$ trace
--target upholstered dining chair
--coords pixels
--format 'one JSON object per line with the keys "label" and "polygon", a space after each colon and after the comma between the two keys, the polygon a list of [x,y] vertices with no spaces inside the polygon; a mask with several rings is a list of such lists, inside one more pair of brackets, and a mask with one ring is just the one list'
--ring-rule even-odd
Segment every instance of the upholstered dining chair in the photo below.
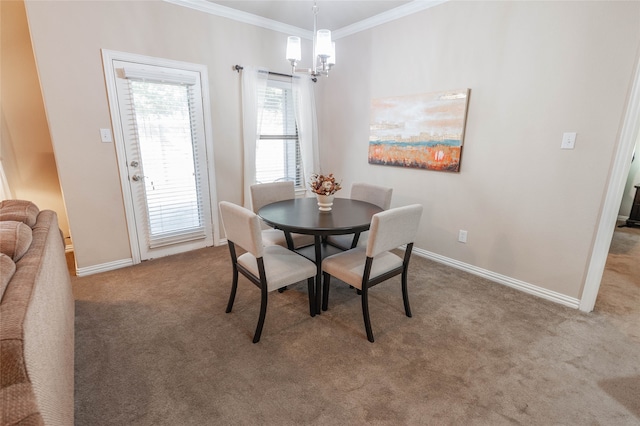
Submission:
{"label": "upholstered dining chair", "polygon": [[[256,184],[250,186],[253,213],[257,213],[259,209],[265,205],[276,202],[295,198],[294,181],[283,181],[279,182]],[[265,245],[279,245],[287,248],[287,243],[284,231],[273,229],[261,221],[262,229],[262,238]],[[310,235],[290,233],[293,243],[293,248],[298,248],[314,244],[314,237]]]}
{"label": "upholstered dining chair", "polygon": [[[393,188],[374,185],[366,183],[353,183],[350,192],[350,198],[356,200],[364,201],[376,205],[384,210],[390,209]],[[327,241],[333,245],[344,250],[351,248],[354,238],[354,234],[348,234],[346,235],[336,235],[327,237]],[[369,232],[365,231],[360,234],[357,242],[357,246],[366,246]]]}
{"label": "upholstered dining chair", "polygon": [[[307,280],[310,314],[315,317],[314,278],[316,274],[316,265],[302,256],[279,245],[264,246],[259,217],[251,211],[242,207],[222,200],[219,205],[222,220],[230,252],[233,270],[232,286],[226,310],[227,314],[231,312],[234,302],[237,288],[239,273],[243,275],[261,290],[261,305],[258,323],[254,334],[253,343],[257,343],[260,339],[267,309],[268,293],[288,285]],[[243,255],[237,256],[236,245],[247,251]]]}
{"label": "upholstered dining chair", "polygon": [[[363,316],[367,337],[370,342],[374,342],[369,313],[368,296],[370,288],[395,276],[401,274],[401,284],[405,313],[407,317],[411,317],[407,286],[408,267],[415,236],[417,232],[423,207],[417,204],[387,210],[376,214],[372,218],[369,238],[366,247],[358,247],[325,258],[322,263],[323,275],[323,300],[322,309],[327,311],[329,294],[330,278],[332,276],[360,290]],[[389,251],[406,244],[404,256],[400,257]]]}

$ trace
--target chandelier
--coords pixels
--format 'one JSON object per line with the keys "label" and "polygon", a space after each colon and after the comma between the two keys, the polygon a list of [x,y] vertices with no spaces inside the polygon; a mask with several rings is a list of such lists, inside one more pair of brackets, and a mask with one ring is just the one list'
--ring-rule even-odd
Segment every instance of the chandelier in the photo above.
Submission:
{"label": "chandelier", "polygon": [[308,69],[297,69],[296,66],[301,59],[301,38],[297,36],[289,36],[287,41],[286,58],[291,64],[292,68],[292,73],[306,73],[315,78],[322,75],[328,76],[330,70],[335,64],[335,42],[331,42],[331,31],[326,29],[316,30],[317,20],[318,8],[314,1],[313,9],[313,55],[312,68]]}

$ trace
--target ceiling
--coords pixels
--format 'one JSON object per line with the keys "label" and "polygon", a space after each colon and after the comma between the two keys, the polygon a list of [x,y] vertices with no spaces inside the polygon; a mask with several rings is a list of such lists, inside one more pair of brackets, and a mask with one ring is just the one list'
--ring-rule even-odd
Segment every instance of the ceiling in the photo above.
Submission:
{"label": "ceiling", "polygon": [[[317,0],[318,14],[318,29],[323,28],[335,31],[387,12],[398,7],[406,5],[413,1],[383,0]],[[311,31],[313,30],[313,0],[208,0],[209,2],[255,15],[285,24]]]}
{"label": "ceiling", "polygon": [[302,37],[311,40],[313,36],[313,5],[318,4],[317,29],[328,29],[332,31],[332,39],[335,40],[412,14],[436,6],[450,0],[284,0],[163,0],[163,1],[218,16],[288,34]]}

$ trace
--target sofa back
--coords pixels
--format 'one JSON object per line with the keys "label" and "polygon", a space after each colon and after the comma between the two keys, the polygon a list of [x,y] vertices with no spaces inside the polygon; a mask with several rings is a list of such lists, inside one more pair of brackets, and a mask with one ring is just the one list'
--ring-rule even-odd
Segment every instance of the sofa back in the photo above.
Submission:
{"label": "sofa back", "polygon": [[27,251],[15,264],[15,270],[1,297],[0,304],[0,396],[2,403],[2,424],[19,424],[72,425],[74,420],[74,302],[64,250],[64,242],[60,233],[56,212],[44,210],[37,213],[37,219],[32,227],[32,241]]}

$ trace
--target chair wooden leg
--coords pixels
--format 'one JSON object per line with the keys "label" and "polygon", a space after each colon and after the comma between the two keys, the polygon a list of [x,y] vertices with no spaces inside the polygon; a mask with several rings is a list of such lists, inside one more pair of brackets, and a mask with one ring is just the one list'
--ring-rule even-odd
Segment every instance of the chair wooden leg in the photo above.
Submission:
{"label": "chair wooden leg", "polygon": [[328,308],[329,289],[330,279],[330,275],[324,271],[323,276],[323,293],[322,310],[327,312]]}
{"label": "chair wooden leg", "polygon": [[232,309],[234,302],[237,288],[238,280],[238,272],[237,268],[233,267],[233,273],[232,286],[226,310],[226,313],[230,313]]}
{"label": "chair wooden leg", "polygon": [[308,295],[309,299],[310,315],[314,318],[316,314],[315,309],[315,296],[314,283],[315,281],[313,277],[309,277],[311,278],[308,278]]}
{"label": "chair wooden leg", "polygon": [[369,314],[368,299],[368,289],[365,284],[362,290],[362,296],[361,294],[362,302],[362,309],[364,322],[368,340],[371,342],[374,342],[374,338],[373,336]]}
{"label": "chair wooden leg", "polygon": [[265,319],[266,315],[267,305],[267,301],[268,293],[266,287],[266,283],[263,283],[261,291],[261,305],[259,319],[253,339],[253,343],[257,343],[260,339]]}
{"label": "chair wooden leg", "polygon": [[405,311],[407,317],[412,317],[409,301],[407,285],[407,274],[408,276],[406,269],[405,269],[402,274],[402,289],[403,299]]}

